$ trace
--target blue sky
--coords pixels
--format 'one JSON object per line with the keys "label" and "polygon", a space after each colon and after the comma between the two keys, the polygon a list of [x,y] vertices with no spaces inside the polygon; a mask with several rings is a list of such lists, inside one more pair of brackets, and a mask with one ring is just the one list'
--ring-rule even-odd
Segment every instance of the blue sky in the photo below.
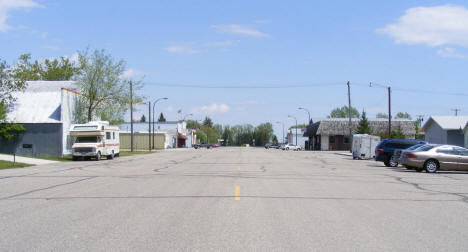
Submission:
{"label": "blue sky", "polygon": [[[170,99],[157,104],[158,112],[163,111],[168,119],[177,119],[177,110],[182,109],[183,114],[194,113],[193,119],[201,119],[208,115],[216,122],[224,124],[260,123],[282,121],[287,125],[294,123],[287,114],[295,115],[300,123],[306,121],[307,113],[296,108],[303,107],[309,109],[314,119],[326,117],[333,108],[347,104],[346,81],[351,81],[353,106],[366,111],[372,118],[377,112],[387,112],[387,94],[384,88],[367,86],[371,82],[392,86],[392,112],[408,112],[412,115],[452,115],[452,108],[459,108],[462,115],[468,115],[467,97],[468,47],[468,4],[463,1],[208,1],[104,1],[0,0],[0,58],[12,64],[21,53],[31,53],[35,60],[66,55],[72,57],[75,52],[89,46],[94,49],[105,49],[117,58],[127,61],[127,75],[137,79],[144,77],[145,88],[141,92],[152,100],[163,96]],[[283,88],[226,89],[174,87],[175,86],[287,87]],[[422,90],[427,92],[405,91],[405,89]]]}

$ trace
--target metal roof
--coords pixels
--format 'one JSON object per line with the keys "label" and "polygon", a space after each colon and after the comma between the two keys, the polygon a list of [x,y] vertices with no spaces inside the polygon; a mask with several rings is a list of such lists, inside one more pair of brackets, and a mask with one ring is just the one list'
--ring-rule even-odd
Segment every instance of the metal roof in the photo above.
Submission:
{"label": "metal roof", "polygon": [[426,122],[421,129],[425,131],[428,126],[433,122],[437,123],[443,130],[455,130],[464,129],[468,121],[468,116],[431,116]]}
{"label": "metal roof", "polygon": [[70,90],[77,90],[76,82],[72,81],[28,81],[26,90],[23,92],[17,92],[12,95],[17,99],[13,104],[12,110],[7,115],[8,120],[17,123],[61,123],[62,88]]}

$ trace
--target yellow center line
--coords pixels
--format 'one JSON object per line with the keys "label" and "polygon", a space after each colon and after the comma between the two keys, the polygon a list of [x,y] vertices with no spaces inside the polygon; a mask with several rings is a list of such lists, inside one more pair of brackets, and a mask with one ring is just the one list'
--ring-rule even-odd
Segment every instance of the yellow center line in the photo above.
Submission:
{"label": "yellow center line", "polygon": [[240,166],[237,166],[237,170],[240,171]]}
{"label": "yellow center line", "polygon": [[240,187],[237,185],[236,184],[235,191],[235,200],[240,200]]}

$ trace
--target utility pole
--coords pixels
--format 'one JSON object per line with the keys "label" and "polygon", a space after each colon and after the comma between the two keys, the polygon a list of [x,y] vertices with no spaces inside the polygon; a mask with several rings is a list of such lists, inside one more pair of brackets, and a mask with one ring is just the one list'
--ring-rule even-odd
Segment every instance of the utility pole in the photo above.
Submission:
{"label": "utility pole", "polygon": [[155,114],[156,116],[155,110],[155,106],[158,101],[162,100],[166,100],[168,99],[167,97],[163,97],[158,99],[153,102],[153,113],[152,111],[153,116],[152,119],[153,117],[152,124],[152,149],[155,149]]}
{"label": "utility pole", "polygon": [[[349,140],[350,146],[352,145],[353,137],[352,133],[352,129],[351,106],[351,100],[350,87],[350,83],[348,80],[347,84],[348,94],[348,109],[349,125],[348,124],[349,130]],[[350,152],[352,152],[352,148],[350,148]]]}
{"label": "utility pole", "polygon": [[[149,106],[148,127],[149,127],[148,130],[148,134],[149,144],[148,149],[149,147],[149,152],[151,152],[151,103],[149,100],[148,104]],[[154,115],[153,116],[154,118]]]}
{"label": "utility pole", "polygon": [[461,109],[456,108],[451,110],[455,112],[455,116],[458,116],[458,113]]}
{"label": "utility pole", "polygon": [[133,146],[134,138],[133,119],[133,90],[132,81],[129,82],[130,86],[130,111],[131,129],[131,152],[135,151],[134,150]]}
{"label": "utility pole", "polygon": [[391,110],[391,88],[392,87],[388,86],[388,121],[389,119],[388,126],[388,138],[391,138],[391,117],[392,119]]}

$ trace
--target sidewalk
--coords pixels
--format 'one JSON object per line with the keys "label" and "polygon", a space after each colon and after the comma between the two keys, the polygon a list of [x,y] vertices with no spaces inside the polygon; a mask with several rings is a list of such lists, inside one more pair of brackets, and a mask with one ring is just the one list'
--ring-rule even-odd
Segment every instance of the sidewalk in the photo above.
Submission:
{"label": "sidewalk", "polygon": [[[26,157],[16,156],[16,162],[21,163],[31,164],[36,165],[50,164],[54,163],[58,163],[58,161],[56,161],[40,159]],[[0,160],[8,161],[13,162],[13,155],[5,154],[0,154]]]}

